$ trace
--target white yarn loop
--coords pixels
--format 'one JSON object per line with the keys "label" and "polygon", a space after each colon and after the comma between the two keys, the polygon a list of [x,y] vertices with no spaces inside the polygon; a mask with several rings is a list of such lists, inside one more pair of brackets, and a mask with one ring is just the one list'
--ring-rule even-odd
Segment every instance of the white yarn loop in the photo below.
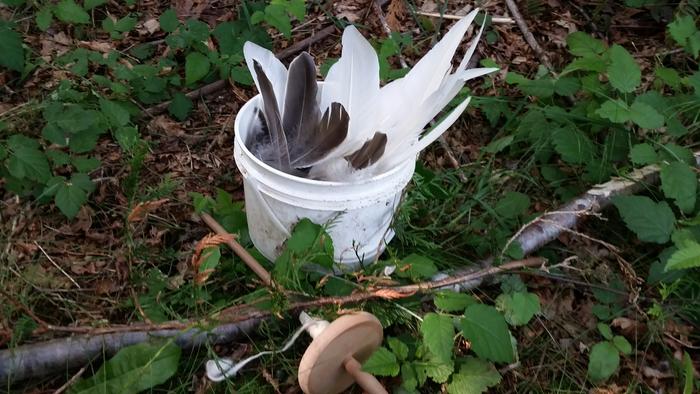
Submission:
{"label": "white yarn loop", "polygon": [[302,333],[308,328],[319,323],[315,320],[311,320],[304,323],[301,327],[296,330],[292,336],[284,345],[281,349],[268,351],[264,351],[249,357],[237,363],[229,358],[220,358],[206,361],[206,374],[209,379],[214,382],[219,382],[235,376],[245,365],[254,360],[265,355],[275,354],[288,350],[295,342]]}

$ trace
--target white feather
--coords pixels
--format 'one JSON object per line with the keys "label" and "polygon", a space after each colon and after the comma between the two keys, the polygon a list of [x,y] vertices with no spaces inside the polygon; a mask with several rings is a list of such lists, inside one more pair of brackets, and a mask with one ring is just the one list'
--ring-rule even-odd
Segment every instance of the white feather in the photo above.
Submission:
{"label": "white feather", "polygon": [[259,91],[261,91],[254,68],[254,60],[259,63],[272,85],[278,105],[281,116],[284,108],[284,103],[286,91],[287,78],[288,74],[287,69],[277,57],[271,51],[251,42],[247,41],[243,46],[245,60],[252,76]]}

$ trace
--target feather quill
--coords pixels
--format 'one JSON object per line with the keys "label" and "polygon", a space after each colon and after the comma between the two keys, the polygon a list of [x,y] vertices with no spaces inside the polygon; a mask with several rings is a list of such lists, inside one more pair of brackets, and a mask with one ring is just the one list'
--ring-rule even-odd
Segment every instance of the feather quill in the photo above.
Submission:
{"label": "feather quill", "polygon": [[282,126],[281,117],[276,96],[271,82],[266,75],[258,61],[254,61],[254,69],[258,82],[263,101],[263,111],[265,119],[265,123],[269,131],[270,137],[274,150],[273,154],[274,158],[274,163],[277,169],[287,172],[291,170],[289,154],[286,137]]}
{"label": "feather quill", "polygon": [[320,113],[317,96],[316,68],[313,60],[308,53],[304,52],[294,59],[289,67],[284,110],[282,121],[282,126],[290,146],[290,161],[294,162],[300,150],[305,150],[304,143],[315,143],[310,137],[315,134],[319,121]]}

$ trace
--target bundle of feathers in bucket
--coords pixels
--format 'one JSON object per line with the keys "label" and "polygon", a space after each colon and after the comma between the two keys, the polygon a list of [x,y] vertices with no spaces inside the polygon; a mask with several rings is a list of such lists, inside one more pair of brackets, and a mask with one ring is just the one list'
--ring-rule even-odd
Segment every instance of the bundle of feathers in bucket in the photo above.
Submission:
{"label": "bundle of feathers in bucket", "polygon": [[315,64],[311,56],[304,52],[292,61],[288,69],[268,50],[248,41],[244,47],[245,59],[263,99],[251,119],[245,145],[258,159],[279,170],[297,176],[326,181],[355,182],[386,172],[416,157],[419,152],[433,142],[456,121],[468,105],[470,98],[465,99],[431,129],[424,132],[425,126],[443,110],[458,94],[467,80],[497,71],[493,68],[467,69],[467,63],[473,54],[483,29],[477,34],[458,67],[452,72],[452,58],[477,13],[476,9],[456,23],[432,49],[403,77],[380,87],[378,57],[371,45],[353,26],[348,26],[343,32],[341,57],[330,69],[323,84],[317,84]]}

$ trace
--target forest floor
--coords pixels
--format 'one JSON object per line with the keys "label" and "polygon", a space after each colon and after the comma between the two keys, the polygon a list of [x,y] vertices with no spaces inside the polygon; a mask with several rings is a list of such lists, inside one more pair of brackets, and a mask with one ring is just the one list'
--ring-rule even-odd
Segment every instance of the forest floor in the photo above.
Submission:
{"label": "forest floor", "polygon": [[[19,68],[0,64],[0,350],[71,335],[52,326],[92,329],[117,325],[199,319],[232,305],[242,305],[263,293],[274,301],[275,319],[264,322],[259,331],[230,343],[183,353],[175,375],[152,392],[298,392],[295,370],[308,339],[287,352],[250,365],[235,380],[218,386],[205,379],[203,362],[215,354],[243,358],[255,352],[280,346],[298,325],[279,294],[267,294],[259,280],[223,245],[212,272],[202,277],[202,241],[211,232],[196,213],[210,210],[268,269],[274,266],[253,250],[245,227],[242,180],[233,159],[233,122],[240,107],[258,93],[241,61],[241,44],[250,38],[282,54],[285,65],[302,49],[314,56],[321,77],[340,54],[341,24],[354,22],[378,50],[384,82],[402,75],[402,62],[412,66],[454,21],[439,15],[463,16],[477,4],[490,16],[476,56],[481,65],[499,67],[497,74],[467,83],[474,102],[441,141],[425,151],[396,218],[396,236],[377,267],[397,264],[410,274],[388,279],[371,267],[337,281],[301,274],[287,285],[311,297],[343,295],[347,283],[365,288],[384,283],[401,283],[430,279],[414,268],[423,263],[428,273],[472,265],[492,254],[511,261],[525,257],[506,247],[508,239],[539,213],[554,209],[595,185],[650,161],[628,160],[630,145],[651,140],[692,151],[698,150],[697,105],[683,119],[688,132],[675,134],[617,122],[615,131],[632,135],[620,146],[608,143],[613,127],[592,119],[586,78],[575,79],[575,89],[532,82],[563,79],[561,72],[579,55],[571,53],[570,34],[582,30],[611,48],[615,43],[629,51],[643,76],[635,91],[670,95],[672,85],[657,71],[662,66],[680,79],[697,71],[697,60],[669,38],[668,25],[687,2],[632,8],[620,2],[537,0],[516,1],[522,19],[543,52],[536,53],[505,1],[384,1],[378,6],[366,1],[308,2],[300,11],[296,1],[282,1],[291,11],[266,8],[267,2],[209,1],[95,1],[46,3],[0,0],[0,34],[21,34],[24,60]],[[412,387],[404,385],[409,375],[386,372],[379,380],[398,391],[501,392],[678,392],[695,390],[699,367],[700,278],[696,271],[662,271],[670,252],[664,242],[649,243],[612,208],[587,218],[536,254],[547,258],[550,270],[519,270],[497,277],[469,293],[478,301],[512,311],[500,295],[535,294],[538,310],[510,331],[517,344],[517,360],[489,363],[486,371],[497,371],[497,384],[474,385],[471,391],[457,391],[457,377],[424,379]],[[318,308],[316,312],[330,316],[358,308],[375,312],[386,326],[386,334],[419,348],[420,324],[412,315],[425,316],[436,310],[430,299],[416,296],[396,301],[374,301]],[[571,154],[557,138],[541,151],[523,133],[551,133],[556,119],[530,116],[533,107],[569,113],[590,138],[576,144],[592,144],[589,157],[577,146]],[[87,367],[64,370],[36,379],[1,386],[0,391],[39,393],[81,389],[103,362],[102,357]],[[602,373],[590,372],[593,347],[622,336],[632,349],[604,356]],[[456,334],[454,366],[468,359],[470,341]],[[588,168],[617,148],[622,154],[603,170]],[[692,206],[680,217],[677,228],[699,223]],[[655,185],[647,186],[647,194],[664,199]],[[17,164],[19,152],[28,160]],[[477,356],[495,362],[499,357]],[[468,31],[469,41],[479,28]]]}

